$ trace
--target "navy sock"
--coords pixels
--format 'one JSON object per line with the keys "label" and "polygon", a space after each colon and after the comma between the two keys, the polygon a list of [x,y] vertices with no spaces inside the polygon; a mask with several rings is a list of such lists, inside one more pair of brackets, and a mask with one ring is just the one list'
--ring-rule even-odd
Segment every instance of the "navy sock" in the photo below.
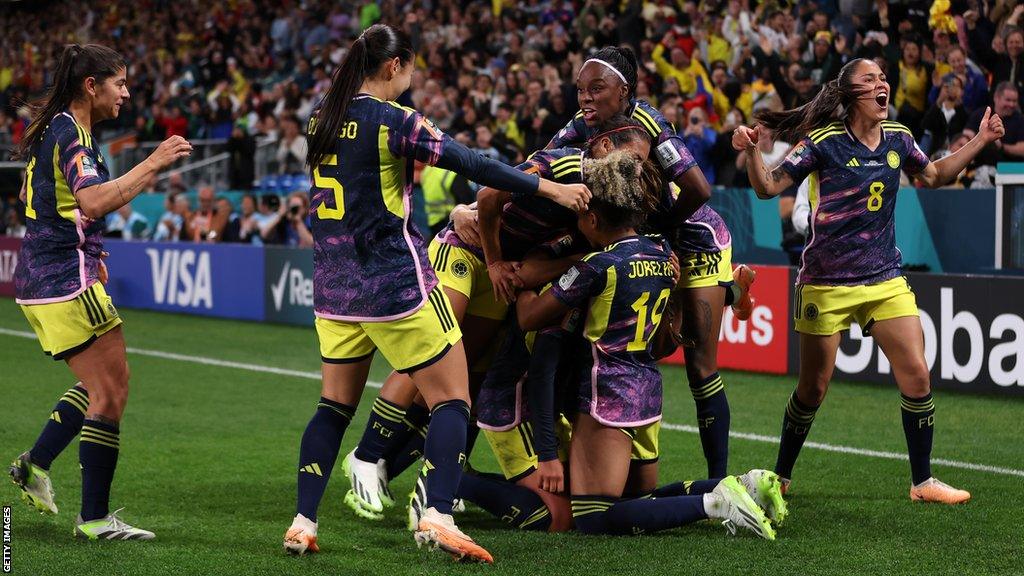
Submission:
{"label": "navy sock", "polygon": [[919,398],[911,398],[901,394],[902,406],[901,410],[903,426],[907,443],[913,483],[917,485],[931,477],[930,458],[933,440],[935,408],[931,393]]}
{"label": "navy sock", "polygon": [[356,458],[368,462],[375,463],[384,457],[386,453],[393,450],[392,443],[401,442],[402,433],[408,429],[404,421],[406,409],[382,398],[378,397],[374,401],[363,435],[355,451]]}
{"label": "navy sock", "polygon": [[703,503],[703,495],[624,500],[616,502],[614,498],[599,496],[572,496],[572,511],[577,530],[586,534],[639,535],[678,527],[708,518]]}
{"label": "navy sock", "polygon": [[340,449],[341,441],[355,411],[355,407],[350,406],[321,397],[316,410],[303,435],[300,446],[299,465],[297,484],[297,513],[316,523],[318,508]]}
{"label": "navy sock", "polygon": [[699,433],[708,468],[708,476],[712,478],[725,476],[727,472],[729,434],[730,424],[730,411],[722,379],[717,371],[695,385],[691,385],[691,392],[695,401]]}
{"label": "navy sock", "polygon": [[464,449],[466,445],[466,435],[469,419],[469,406],[465,401],[457,399],[438,403],[431,412],[431,418],[424,446],[424,460],[423,473],[425,477],[427,508],[433,507],[442,514],[451,514],[453,500],[458,489],[466,456]]}
{"label": "navy sock", "polygon": [[430,411],[424,406],[414,403],[406,412],[405,422],[407,428],[403,434],[404,440],[395,451],[384,456],[387,466],[388,480],[393,479],[417,462],[421,461],[427,430],[427,425],[430,420]]}
{"label": "navy sock", "polygon": [[81,517],[84,522],[105,517],[109,512],[110,491],[119,454],[119,427],[91,419],[85,419],[82,426],[79,448],[79,457],[82,474],[82,494]]}
{"label": "navy sock", "polygon": [[503,480],[497,480],[472,474],[463,474],[456,496],[479,506],[512,527],[527,530],[545,531],[549,528],[551,520],[550,514],[542,499],[531,489]]}
{"label": "navy sock", "polygon": [[64,393],[52,411],[49,419],[39,436],[30,452],[31,461],[37,466],[45,470],[49,470],[53,460],[62,453],[72,440],[81,431],[89,402],[87,390],[83,387],[76,385]]}
{"label": "navy sock", "polygon": [[804,442],[808,435],[818,407],[805,406],[797,397],[795,390],[789,400],[783,422],[783,426],[777,460],[774,471],[784,478],[791,479],[794,465]]}
{"label": "navy sock", "polygon": [[650,495],[655,498],[660,498],[687,495],[701,495],[710,492],[721,482],[722,478],[714,478],[712,479],[678,482],[656,488]]}

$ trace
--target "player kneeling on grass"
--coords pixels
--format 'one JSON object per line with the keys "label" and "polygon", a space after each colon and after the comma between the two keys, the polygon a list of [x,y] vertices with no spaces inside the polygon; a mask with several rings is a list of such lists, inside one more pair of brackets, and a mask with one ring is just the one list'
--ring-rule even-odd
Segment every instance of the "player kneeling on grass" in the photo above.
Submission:
{"label": "player kneeling on grass", "polygon": [[125,62],[117,52],[101,45],[66,45],[55,70],[51,92],[36,110],[22,140],[20,154],[27,159],[24,197],[27,228],[15,272],[16,300],[36,333],[45,354],[66,362],[80,382],[61,397],[32,449],[22,454],[10,467],[11,480],[22,489],[24,499],[43,513],[58,513],[48,472],[52,462],[80,432],[79,458],[82,475],[82,500],[74,534],[83,539],[150,540],[154,533],[130,526],[109,510],[110,491],[119,454],[120,422],[127,399],[129,374],[120,317],[103,287],[106,271],[101,261],[104,217],[132,201],[154,174],[191,153],[192,145],[177,135],[161,143],[147,159],[113,181],[92,137],[93,124],[118,117],[121,105],[129,98]]}
{"label": "player kneeling on grass", "polygon": [[[636,234],[636,228],[642,221],[647,197],[636,158],[615,154],[605,160],[591,162],[583,169],[594,195],[588,210],[578,217],[578,229],[598,249],[571,268],[551,289],[540,295],[524,292],[517,301],[517,315],[522,330],[536,330],[559,323],[572,308],[584,307],[582,365],[578,373],[579,405],[571,442],[569,479],[573,518],[579,532],[595,534],[637,534],[679,527],[705,518],[723,519],[731,529],[741,526],[769,540],[776,534],[762,508],[751,499],[737,477],[724,478],[705,494],[664,496],[655,492],[655,498],[623,499],[631,474],[631,456],[640,448],[656,459],[656,440],[662,412],[662,380],[649,346],[679,275],[671,264],[668,243]],[[645,475],[642,463],[633,472]]]}

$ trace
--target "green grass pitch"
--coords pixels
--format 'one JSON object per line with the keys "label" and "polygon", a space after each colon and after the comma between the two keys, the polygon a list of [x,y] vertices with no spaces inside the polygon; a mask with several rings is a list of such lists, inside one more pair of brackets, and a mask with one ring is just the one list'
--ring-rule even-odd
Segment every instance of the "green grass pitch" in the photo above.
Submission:
{"label": "green grass pitch", "polygon": [[[125,508],[122,517],[158,534],[155,542],[91,543],[72,539],[80,485],[76,441],[54,465],[52,472],[61,514],[44,518],[21,503],[15,486],[0,487],[0,505],[13,506],[11,549],[14,574],[170,575],[175,574],[587,574],[782,574],[1012,574],[1024,571],[1020,522],[1023,476],[936,465],[937,477],[973,492],[973,502],[957,508],[916,504],[908,500],[909,468],[904,461],[806,448],[797,466],[790,502],[791,515],[773,543],[744,534],[730,538],[720,526],[707,522],[656,535],[614,538],[512,532],[474,507],[458,518],[459,525],[493,553],[495,566],[458,565],[444,555],[417,550],[404,526],[404,508],[395,507],[380,524],[358,520],[341,502],[347,483],[336,473],[320,510],[321,555],[297,558],[284,555],[280,542],[294,512],[297,445],[318,398],[319,384],[315,379],[199,364],[178,359],[130,354],[132,380],[112,505]],[[320,368],[314,331],[310,328],[283,327],[125,310],[125,334],[130,347],[308,372]],[[43,356],[36,341],[0,331],[0,455],[5,463],[30,446],[58,396],[74,382],[66,366]],[[934,457],[1024,471],[1020,434],[1024,405],[1020,400],[939,393]],[[905,452],[896,388],[836,382],[818,415],[810,441],[897,453]],[[775,436],[793,378],[726,372],[734,431]],[[660,483],[703,477],[705,467],[696,434],[678,430],[662,430]],[[665,368],[665,422],[692,425],[694,407],[680,369]],[[736,472],[774,465],[774,444],[733,437],[729,467]],[[28,324],[12,300],[1,299],[0,329],[29,331]],[[369,389],[341,450],[346,454],[358,439],[375,390]],[[480,442],[471,460],[478,469],[497,470],[485,442]],[[394,486],[396,494],[408,494],[412,480],[408,472]],[[370,378],[381,381],[389,369],[378,361]]]}

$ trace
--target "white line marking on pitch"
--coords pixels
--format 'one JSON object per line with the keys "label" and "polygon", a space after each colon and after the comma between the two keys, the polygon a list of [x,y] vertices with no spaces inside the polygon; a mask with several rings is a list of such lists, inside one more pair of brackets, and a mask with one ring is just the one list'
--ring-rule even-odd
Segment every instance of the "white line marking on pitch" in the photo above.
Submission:
{"label": "white line marking on pitch", "polygon": [[[151,350],[128,347],[127,351],[132,354],[170,360],[271,374],[317,380],[321,379],[320,372],[294,370],[174,353],[156,350]],[[825,451],[901,461],[907,461],[909,457],[905,454],[807,441],[803,446]],[[1024,470],[993,466],[943,459],[933,459],[931,463],[956,468],[1005,475],[1024,477]],[[774,436],[731,431],[729,437],[764,443],[777,444],[778,438]],[[662,422],[662,429],[698,434],[700,430],[694,426]],[[36,335],[31,332],[0,328],[0,334],[36,340]],[[367,387],[380,388],[382,383],[368,380]]]}

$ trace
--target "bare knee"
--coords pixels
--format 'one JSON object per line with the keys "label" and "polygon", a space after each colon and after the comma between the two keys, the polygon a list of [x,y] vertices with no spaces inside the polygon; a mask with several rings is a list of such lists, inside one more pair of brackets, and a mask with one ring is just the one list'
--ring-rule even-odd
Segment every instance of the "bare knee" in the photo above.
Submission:
{"label": "bare knee", "polygon": [[805,377],[801,376],[797,389],[797,398],[804,404],[812,407],[821,405],[824,400],[827,393],[829,383],[829,379],[821,374],[809,377]]}
{"label": "bare knee", "polygon": [[930,393],[930,374],[926,365],[923,359],[918,362],[916,362],[903,373],[898,375],[897,380],[901,393],[912,398],[917,398],[922,397]]}

